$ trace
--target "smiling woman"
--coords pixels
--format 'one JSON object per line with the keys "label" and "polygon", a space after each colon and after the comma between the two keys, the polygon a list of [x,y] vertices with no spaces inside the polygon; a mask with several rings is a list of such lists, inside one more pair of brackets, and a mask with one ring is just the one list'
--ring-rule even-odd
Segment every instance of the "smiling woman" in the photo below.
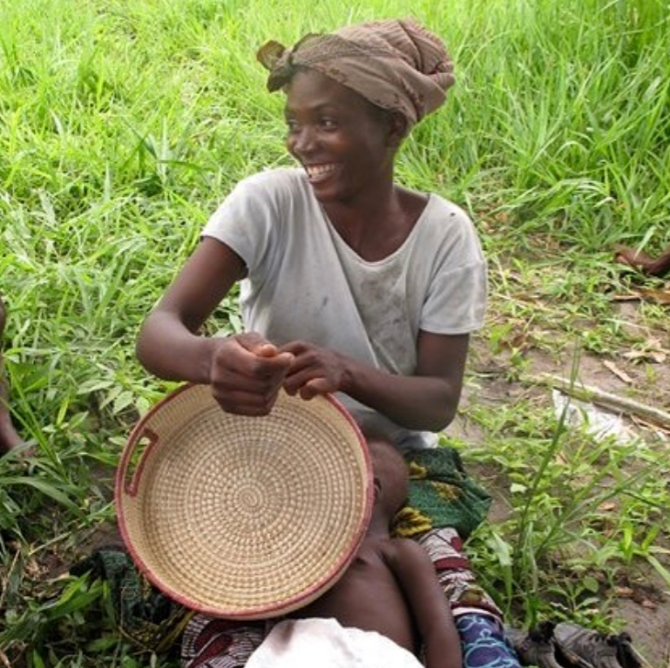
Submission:
{"label": "smiling woman", "polygon": [[[268,88],[286,92],[287,149],[299,163],[298,168],[269,170],[242,180],[204,226],[201,242],[159,304],[145,320],[138,342],[138,357],[149,370],[165,378],[208,384],[223,410],[249,416],[267,415],[282,388],[307,400],[321,394],[336,393],[360,424],[383,432],[401,452],[437,445],[437,433],[452,421],[459,401],[470,334],[483,324],[486,293],[486,266],[474,228],[463,209],[437,195],[410,191],[394,181],[394,161],[398,148],[413,125],[444,102],[447,89],[454,83],[451,60],[439,39],[411,20],[388,20],[346,27],[331,35],[308,36],[290,50],[269,42],[258,55],[270,70]],[[519,663],[504,638],[499,613],[493,601],[476,586],[458,535],[451,527],[436,527],[421,536],[450,602],[463,646],[463,666],[517,667]],[[183,657],[194,666],[224,667],[243,664],[239,654],[251,636],[213,623],[196,616],[185,635]],[[237,281],[241,281],[241,302],[246,332],[226,338],[205,338],[196,333]],[[215,645],[228,648],[203,663],[203,652]],[[459,668],[458,660],[443,665]]]}
{"label": "smiling woman", "polygon": [[[350,206],[387,196],[393,181],[393,160],[405,130],[404,117],[398,114],[385,116],[377,108],[355,92],[316,71],[305,70],[296,74],[287,85],[285,115],[288,128],[287,149],[304,168],[316,198],[326,209],[336,207],[338,202],[346,203]],[[330,214],[331,222],[336,225],[337,216]]]}

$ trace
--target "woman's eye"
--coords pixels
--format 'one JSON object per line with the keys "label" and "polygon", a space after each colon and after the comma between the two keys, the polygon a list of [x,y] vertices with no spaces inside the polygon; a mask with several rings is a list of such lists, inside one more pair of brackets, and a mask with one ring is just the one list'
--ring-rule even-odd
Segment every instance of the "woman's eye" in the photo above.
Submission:
{"label": "woman's eye", "polygon": [[321,125],[324,129],[329,130],[335,129],[337,126],[336,120],[328,118],[323,118],[320,122]]}

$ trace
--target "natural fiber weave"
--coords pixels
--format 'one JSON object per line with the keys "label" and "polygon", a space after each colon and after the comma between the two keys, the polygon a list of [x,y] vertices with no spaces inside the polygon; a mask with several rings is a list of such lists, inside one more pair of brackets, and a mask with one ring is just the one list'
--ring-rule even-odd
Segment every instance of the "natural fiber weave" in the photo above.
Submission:
{"label": "natural fiber weave", "polygon": [[267,417],[246,417],[223,413],[206,386],[192,385],[179,389],[149,412],[133,430],[123,454],[116,481],[116,500],[121,532],[140,570],[170,597],[193,609],[232,619],[250,619],[276,616],[306,605],[334,584],[353,558],[367,526],[372,504],[371,465],[363,438],[346,411],[332,397],[317,397],[309,402],[281,393],[273,411]]}

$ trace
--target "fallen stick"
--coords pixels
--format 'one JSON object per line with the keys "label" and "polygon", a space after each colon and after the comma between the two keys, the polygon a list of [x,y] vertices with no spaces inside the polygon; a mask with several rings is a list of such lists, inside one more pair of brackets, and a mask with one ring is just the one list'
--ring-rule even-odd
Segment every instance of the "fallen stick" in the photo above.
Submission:
{"label": "fallen stick", "polygon": [[545,373],[539,375],[526,377],[528,382],[545,385],[558,389],[568,395],[577,399],[590,402],[611,410],[639,416],[651,423],[666,429],[670,429],[670,413],[634,400],[607,392],[593,386],[587,386],[582,383],[551,374]]}

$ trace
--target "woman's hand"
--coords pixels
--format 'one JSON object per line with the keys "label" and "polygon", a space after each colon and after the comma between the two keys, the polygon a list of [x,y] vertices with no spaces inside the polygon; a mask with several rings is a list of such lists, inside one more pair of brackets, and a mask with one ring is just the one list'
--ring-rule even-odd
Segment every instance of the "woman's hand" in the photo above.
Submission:
{"label": "woman's hand", "polygon": [[345,390],[347,371],[344,357],[338,353],[329,349],[321,348],[305,341],[297,341],[286,344],[280,348],[281,354],[289,354],[293,357],[293,361],[283,383],[284,389],[291,395],[299,394],[302,398],[307,400],[319,395]]}
{"label": "woman's hand", "polygon": [[418,354],[417,365],[413,375],[406,376],[379,369],[366,362],[302,341],[291,342],[281,346],[279,351],[293,354],[294,360],[284,381],[284,388],[290,394],[298,394],[305,399],[310,399],[319,394],[341,392],[362,404],[380,413],[399,425],[408,429],[439,431],[449,424],[453,418],[458,404],[469,340],[468,335],[440,335],[420,331],[417,342]]}
{"label": "woman's hand", "polygon": [[223,339],[210,339],[214,347],[211,358],[210,384],[213,396],[224,411],[241,415],[254,416],[267,415],[271,410],[290,370],[294,357],[290,352],[281,352],[272,344],[257,333],[246,333]]}

